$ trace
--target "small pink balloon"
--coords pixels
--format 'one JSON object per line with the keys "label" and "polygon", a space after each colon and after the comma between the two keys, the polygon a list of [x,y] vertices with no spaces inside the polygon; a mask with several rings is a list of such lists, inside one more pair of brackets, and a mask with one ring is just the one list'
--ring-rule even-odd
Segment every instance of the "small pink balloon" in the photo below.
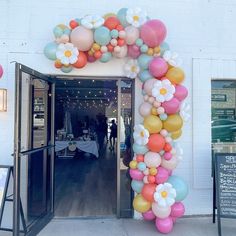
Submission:
{"label": "small pink balloon", "polygon": [[175,97],[171,99],[171,100],[163,102],[162,105],[162,106],[165,110],[165,113],[170,114],[174,114],[178,112],[179,112],[180,108],[180,101],[176,98]]}
{"label": "small pink balloon", "polygon": [[144,174],[140,171],[137,169],[130,169],[129,172],[132,179],[137,180],[143,180]]}
{"label": "small pink balloon", "polygon": [[152,210],[150,210],[142,214],[143,218],[146,220],[151,221],[155,219],[156,217]]}
{"label": "small pink balloon", "polygon": [[164,168],[159,166],[157,169],[157,173],[155,177],[155,180],[157,184],[161,184],[167,181],[169,177],[169,173],[167,169]]}
{"label": "small pink balloon", "polygon": [[4,73],[2,65],[0,65],[0,79],[3,75],[3,71]]}
{"label": "small pink balloon", "polygon": [[185,208],[182,202],[178,202],[174,203],[171,207],[171,216],[177,218],[179,218],[183,216],[185,212]]}
{"label": "small pink balloon", "polygon": [[144,86],[144,90],[146,93],[147,94],[150,96],[152,96],[152,90],[154,86],[154,84],[156,81],[156,79],[147,79],[149,80],[145,81]]}
{"label": "small pink balloon", "polygon": [[134,59],[138,58],[141,53],[139,47],[136,45],[129,45],[128,48],[128,56]]}
{"label": "small pink balloon", "polygon": [[182,85],[176,85],[175,90],[174,97],[175,97],[180,101],[184,100],[187,96],[188,95],[188,91],[186,87]]}
{"label": "small pink balloon", "polygon": [[172,158],[172,154],[170,152],[166,152],[163,156],[165,159],[166,160],[170,160]]}
{"label": "small pink balloon", "polygon": [[96,59],[96,58],[92,56],[88,55],[87,59],[88,57],[88,62],[92,62],[91,63],[97,60]]}
{"label": "small pink balloon", "polygon": [[141,116],[145,117],[150,115],[151,113],[152,106],[151,104],[147,102],[143,102],[140,106],[139,108],[139,112]]}
{"label": "small pink balloon", "polygon": [[155,19],[154,20],[150,20],[145,23],[141,28],[140,33],[141,39],[143,39],[144,43],[153,48],[161,44],[164,40],[166,36],[167,32],[166,28],[163,22],[159,20]]}
{"label": "small pink balloon", "polygon": [[149,70],[150,74],[157,78],[159,78],[163,76],[167,73],[168,69],[168,65],[167,63],[164,59],[159,57],[155,57],[150,63],[149,66]]}
{"label": "small pink balloon", "polygon": [[168,217],[164,219],[158,219],[157,217],[156,222],[156,227],[158,231],[164,234],[167,234],[171,232],[173,228],[173,221],[171,217]]}

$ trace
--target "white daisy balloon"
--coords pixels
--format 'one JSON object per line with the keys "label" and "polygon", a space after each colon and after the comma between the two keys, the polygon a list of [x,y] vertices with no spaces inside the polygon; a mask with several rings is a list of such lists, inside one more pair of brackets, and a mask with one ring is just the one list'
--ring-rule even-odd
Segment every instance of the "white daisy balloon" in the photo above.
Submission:
{"label": "white daisy balloon", "polygon": [[190,105],[186,102],[182,102],[180,108],[180,115],[182,119],[186,122],[188,122],[190,118],[191,117],[189,113],[190,111]]}
{"label": "white daisy balloon", "polygon": [[86,16],[82,18],[81,22],[82,23],[80,24],[86,28],[91,29],[95,29],[103,25],[105,20],[104,19],[104,18],[98,15],[86,15]]}
{"label": "white daisy balloon", "polygon": [[172,206],[175,202],[176,195],[176,191],[172,186],[170,183],[163,183],[165,184],[161,184],[157,185],[156,190],[156,192],[154,194],[154,199],[159,205],[163,207]]}
{"label": "white daisy balloon", "polygon": [[126,64],[124,65],[124,69],[125,75],[129,78],[136,78],[138,73],[140,72],[140,68],[138,64],[137,60],[133,59],[129,59],[131,60],[128,60]]}
{"label": "white daisy balloon", "polygon": [[176,52],[172,52],[168,50],[164,52],[163,58],[167,63],[168,61],[168,64],[175,67],[179,67],[182,63],[182,60],[181,60]]}
{"label": "white daisy balloon", "polygon": [[78,59],[79,52],[77,48],[71,43],[67,43],[63,44],[64,43],[60,44],[59,45],[56,52],[56,56],[61,62],[61,63],[65,65],[74,64]]}
{"label": "white daisy balloon", "polygon": [[147,20],[147,16],[146,12],[142,10],[143,9],[137,7],[137,8],[132,9],[128,9],[126,15],[126,19],[128,23],[129,23],[135,27],[137,27],[137,28],[144,24]]}
{"label": "white daisy balloon", "polygon": [[168,79],[163,79],[165,80],[158,80],[154,83],[154,87],[152,89],[152,96],[155,97],[158,102],[162,102],[171,100],[172,99],[175,92],[175,88]]}
{"label": "white daisy balloon", "polygon": [[172,142],[172,148],[171,152],[173,156],[177,156],[176,157],[180,162],[183,158],[183,148],[177,143],[179,142]]}
{"label": "white daisy balloon", "polygon": [[149,132],[143,125],[139,124],[137,125],[135,125],[134,130],[133,136],[134,140],[134,142],[138,144],[139,145],[146,145],[148,143],[149,137]]}

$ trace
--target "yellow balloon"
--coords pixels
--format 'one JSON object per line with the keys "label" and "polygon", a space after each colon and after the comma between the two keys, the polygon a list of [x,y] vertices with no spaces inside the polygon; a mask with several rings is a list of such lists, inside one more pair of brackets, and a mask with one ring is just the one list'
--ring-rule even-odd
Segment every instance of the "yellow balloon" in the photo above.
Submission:
{"label": "yellow balloon", "polygon": [[183,125],[183,121],[181,117],[177,114],[172,114],[174,115],[169,115],[167,119],[163,122],[163,126],[165,130],[166,129],[169,132],[173,132],[177,131],[181,129]]}
{"label": "yellow balloon", "polygon": [[157,114],[158,116],[157,110],[154,106],[151,110],[151,114],[156,116]]}
{"label": "yellow balloon", "polygon": [[182,134],[182,130],[180,130],[182,129],[178,130],[174,132],[171,133],[171,138],[174,139],[178,139]]}
{"label": "yellow balloon", "polygon": [[157,169],[153,167],[152,166],[149,170],[149,174],[152,175],[156,175],[157,173]]}
{"label": "yellow balloon", "polygon": [[142,195],[141,194],[137,194],[139,195],[136,195],[133,201],[133,206],[135,210],[141,213],[143,213],[147,211],[151,208],[151,202],[148,201],[144,199]]}
{"label": "yellow balloon", "polygon": [[117,17],[116,16],[116,14],[114,13],[108,13],[103,16],[103,17],[105,20],[110,17],[113,16]]}
{"label": "yellow balloon", "polygon": [[130,168],[132,169],[136,169],[137,167],[137,161],[136,160],[132,160],[129,164]]}
{"label": "yellow balloon", "polygon": [[169,69],[165,77],[166,77],[174,84],[179,84],[184,80],[185,76],[184,71],[180,68],[176,67],[172,67],[174,68]]}
{"label": "yellow balloon", "polygon": [[155,133],[159,133],[161,131],[162,127],[162,123],[159,117],[158,117],[154,115],[150,115],[146,117],[145,116],[144,122],[144,126],[149,132],[151,134]]}

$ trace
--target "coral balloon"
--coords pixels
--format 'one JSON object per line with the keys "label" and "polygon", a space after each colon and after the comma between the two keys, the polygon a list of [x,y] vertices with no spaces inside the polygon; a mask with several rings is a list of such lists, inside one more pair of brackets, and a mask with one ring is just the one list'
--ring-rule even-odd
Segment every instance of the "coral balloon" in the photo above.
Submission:
{"label": "coral balloon", "polygon": [[152,90],[154,86],[154,84],[156,81],[156,79],[148,79],[144,84],[144,90],[146,93],[147,94],[150,96],[152,96]]}
{"label": "coral balloon", "polygon": [[129,172],[132,179],[140,181],[143,179],[144,175],[142,172],[137,169],[130,169]]}
{"label": "coral balloon", "polygon": [[169,170],[174,170],[177,166],[179,162],[176,156],[171,156],[173,157],[169,160],[164,159],[166,158],[162,158],[161,165],[163,167]]}
{"label": "coral balloon", "polygon": [[149,132],[151,134],[160,132],[162,128],[162,123],[159,117],[158,117],[154,115],[150,115],[144,118],[144,126]]}
{"label": "coral balloon", "polygon": [[151,221],[155,219],[156,217],[152,210],[150,210],[144,213],[142,213],[143,218],[146,220]]}
{"label": "coral balloon", "polygon": [[182,217],[183,216],[185,212],[185,208],[182,202],[178,202],[174,203],[171,207],[171,217],[178,218]]}
{"label": "coral balloon", "polygon": [[147,167],[152,168],[150,167],[155,167],[155,168],[159,166],[160,166],[161,162],[161,158],[159,154],[155,152],[147,152],[144,157],[144,161]]}
{"label": "coral balloon", "polygon": [[78,56],[78,60],[72,65],[76,68],[80,68],[84,67],[87,63],[87,57],[85,53],[81,51],[80,51]]}
{"label": "coral balloon", "polygon": [[131,45],[135,44],[135,42],[139,37],[139,29],[133,26],[129,26],[125,28],[126,36],[125,38],[127,45]]}
{"label": "coral balloon", "polygon": [[171,232],[173,228],[173,221],[171,217],[168,217],[164,219],[158,219],[157,217],[156,222],[156,227],[159,232],[165,234],[167,234]]}
{"label": "coral balloon", "polygon": [[180,101],[176,98],[172,98],[171,100],[163,102],[162,105],[162,106],[165,110],[165,113],[170,114],[174,114],[178,112],[179,112],[180,108]]}
{"label": "coral balloon", "polygon": [[175,88],[175,90],[174,97],[178,99],[179,101],[183,101],[187,96],[188,95],[188,91],[186,87],[182,85],[177,85]]}
{"label": "coral balloon", "polygon": [[140,35],[144,42],[146,44],[150,47],[153,48],[160,45],[164,40],[166,36],[167,31],[165,26],[164,23],[159,20],[155,19],[154,20],[150,20],[145,23],[141,28],[140,33]]}
{"label": "coral balloon", "polygon": [[120,23],[119,19],[118,18],[114,16],[111,16],[107,18],[104,23],[104,26],[111,30],[116,28]]}
{"label": "coral balloon", "polygon": [[92,30],[86,28],[82,26],[77,26],[77,27],[73,29],[70,36],[71,42],[74,46],[78,48],[79,51],[87,51],[91,48],[94,41],[93,38],[93,34]]}
{"label": "coral balloon", "polygon": [[167,78],[174,84],[179,84],[184,80],[185,76],[185,75],[182,69],[177,67],[172,67],[174,68],[169,69],[166,75]]}
{"label": "coral balloon", "polygon": [[147,102],[143,102],[140,106],[139,108],[139,112],[141,116],[145,117],[150,115],[151,114],[152,106],[151,104]]}
{"label": "coral balloon", "polygon": [[154,194],[156,190],[156,184],[144,184],[144,185],[141,192],[142,195],[145,199],[146,200],[150,202],[153,202],[154,200]]}
{"label": "coral balloon", "polygon": [[139,195],[136,195],[133,201],[133,206],[135,210],[141,213],[143,213],[149,210],[150,210],[151,206],[151,202],[148,201],[144,199],[142,195],[141,194],[137,194]]}
{"label": "coral balloon", "polygon": [[150,134],[149,140],[147,145],[150,151],[155,152],[159,152],[163,149],[165,144],[165,140],[162,135],[158,134],[152,134],[151,136]]}
{"label": "coral balloon", "polygon": [[72,29],[76,28],[78,26],[78,22],[74,20],[71,20],[69,24]]}
{"label": "coral balloon", "polygon": [[160,166],[157,168],[157,173],[155,177],[155,180],[157,184],[161,184],[167,181],[169,177],[169,173],[168,170]]}
{"label": "coral balloon", "polygon": [[153,213],[157,216],[156,217],[163,219],[169,216],[171,212],[171,208],[169,206],[165,207],[161,207],[157,202],[153,202],[152,205],[152,209]]}
{"label": "coral balloon", "polygon": [[181,117],[177,114],[172,114],[174,115],[169,115],[165,121],[163,123],[163,128],[170,132],[174,132],[181,129],[183,125],[183,121]]}
{"label": "coral balloon", "polygon": [[149,70],[150,74],[157,78],[163,77],[166,73],[168,70],[168,65],[167,63],[163,58],[159,57],[155,57],[149,64]]}

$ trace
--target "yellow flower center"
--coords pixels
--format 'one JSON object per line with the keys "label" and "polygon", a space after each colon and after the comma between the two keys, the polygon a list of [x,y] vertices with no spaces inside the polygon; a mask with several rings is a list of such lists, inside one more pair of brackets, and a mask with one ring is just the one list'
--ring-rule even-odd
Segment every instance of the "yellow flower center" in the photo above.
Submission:
{"label": "yellow flower center", "polygon": [[167,91],[165,88],[161,88],[160,90],[160,94],[163,95],[164,95],[168,92]]}
{"label": "yellow flower center", "polygon": [[67,57],[71,57],[72,53],[70,50],[66,50],[64,53],[65,56]]}
{"label": "yellow flower center", "polygon": [[166,198],[168,194],[166,191],[162,191],[164,192],[161,192],[161,196],[164,198]]}
{"label": "yellow flower center", "polygon": [[144,137],[145,136],[144,131],[141,131],[140,134],[141,137]]}
{"label": "yellow flower center", "polygon": [[131,69],[132,72],[136,72],[136,66],[132,66]]}
{"label": "yellow flower center", "polygon": [[140,20],[139,19],[139,16],[135,15],[134,17],[133,15],[133,20],[136,21]]}

